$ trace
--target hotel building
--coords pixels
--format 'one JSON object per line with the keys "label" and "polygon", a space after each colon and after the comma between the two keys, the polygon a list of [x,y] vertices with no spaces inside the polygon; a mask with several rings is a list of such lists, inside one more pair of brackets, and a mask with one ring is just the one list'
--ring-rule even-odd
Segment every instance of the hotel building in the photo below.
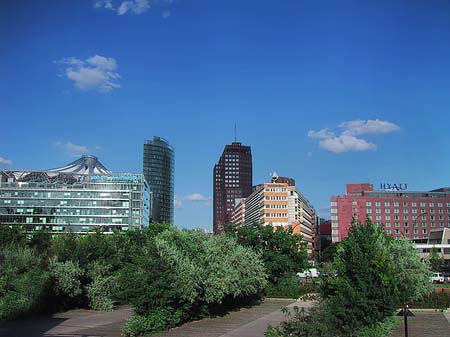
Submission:
{"label": "hotel building", "polygon": [[0,226],[21,225],[29,232],[45,229],[55,233],[71,232],[76,233],[89,233],[100,227],[106,232],[149,226],[149,189],[143,174],[112,173],[101,164],[95,156],[84,156],[64,167],[43,171],[22,171],[16,170],[0,171]]}
{"label": "hotel building", "polygon": [[[346,184],[346,194],[342,196],[332,196],[331,201],[331,227],[332,243],[346,239],[353,217],[362,222],[368,217],[374,222],[384,226],[385,232],[396,237],[405,237],[413,240],[417,243],[426,243],[430,236],[430,232],[436,229],[450,227],[450,188],[442,188],[430,191],[421,192],[415,191],[407,191],[405,185],[381,185],[382,190],[376,191],[371,183]],[[391,190],[384,190],[386,186]]]}

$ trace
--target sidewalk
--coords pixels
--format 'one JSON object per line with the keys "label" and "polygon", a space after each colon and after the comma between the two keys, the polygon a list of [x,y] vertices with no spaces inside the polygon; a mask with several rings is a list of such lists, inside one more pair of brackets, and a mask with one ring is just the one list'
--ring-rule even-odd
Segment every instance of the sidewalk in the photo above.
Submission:
{"label": "sidewalk", "polygon": [[[450,314],[446,314],[441,312],[427,311],[416,311],[412,309],[411,311],[414,313],[415,317],[408,317],[408,337],[450,337]],[[391,335],[391,337],[404,337],[404,329],[403,318],[401,324],[395,329]]]}
{"label": "sidewalk", "polygon": [[308,308],[312,306],[312,302],[297,302],[292,300],[272,299],[266,299],[262,304],[251,308],[243,308],[238,311],[232,312],[222,317],[208,318],[193,322],[186,323],[180,327],[172,329],[167,332],[155,335],[155,337],[263,337],[269,324],[273,326],[277,325],[284,320],[285,316],[280,310],[283,306],[291,307],[295,306]]}
{"label": "sidewalk", "polygon": [[[97,312],[89,310],[74,310],[49,316],[36,317],[6,322],[0,322],[0,337],[121,337],[121,328],[131,313],[131,307],[122,307],[113,312]],[[190,322],[166,332],[154,336],[161,337],[263,337],[268,325],[277,325],[285,318],[280,309],[285,306],[292,307],[296,305],[300,307],[310,307],[312,302],[297,302],[293,300],[277,299],[266,299],[262,304],[248,308],[244,308],[219,317],[203,319],[199,321]]]}

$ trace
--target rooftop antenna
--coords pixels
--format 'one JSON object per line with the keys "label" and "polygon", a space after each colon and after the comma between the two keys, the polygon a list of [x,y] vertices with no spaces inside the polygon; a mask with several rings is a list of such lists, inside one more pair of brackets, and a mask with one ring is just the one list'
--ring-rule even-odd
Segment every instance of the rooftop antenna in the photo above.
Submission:
{"label": "rooftop antenna", "polygon": [[236,123],[235,121],[234,130],[234,142],[236,142]]}

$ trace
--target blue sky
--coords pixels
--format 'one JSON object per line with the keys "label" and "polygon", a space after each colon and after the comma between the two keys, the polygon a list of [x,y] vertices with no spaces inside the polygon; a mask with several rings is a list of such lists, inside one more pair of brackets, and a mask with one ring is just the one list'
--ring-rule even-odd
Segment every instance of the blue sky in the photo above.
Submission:
{"label": "blue sky", "polygon": [[119,172],[142,172],[143,142],[155,135],[167,138],[176,150],[175,189],[177,204],[174,221],[181,227],[212,228],[212,170],[225,145],[234,140],[234,123],[237,122],[238,140],[253,147],[254,184],[268,181],[270,172],[295,178],[298,187],[322,215],[327,215],[330,196],[344,193],[346,182],[406,182],[411,190],[425,190],[450,185],[450,166],[448,126],[450,121],[450,3],[446,1],[344,1],[291,0],[287,1],[242,0],[237,1],[199,0],[28,1],[4,0],[0,6],[0,169],[44,169],[64,165],[82,154],[95,154],[111,170]]}

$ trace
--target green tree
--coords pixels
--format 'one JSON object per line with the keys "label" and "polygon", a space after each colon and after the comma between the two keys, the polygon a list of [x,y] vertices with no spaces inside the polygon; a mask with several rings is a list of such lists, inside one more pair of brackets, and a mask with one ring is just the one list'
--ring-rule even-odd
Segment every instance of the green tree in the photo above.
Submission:
{"label": "green tree", "polygon": [[429,259],[430,266],[432,271],[437,272],[443,271],[442,270],[442,266],[444,265],[445,261],[439,250],[437,248],[433,247],[431,250],[430,254]]}
{"label": "green tree", "polygon": [[12,318],[32,312],[39,306],[45,291],[45,287],[48,281],[49,277],[48,273],[43,268],[40,257],[31,249],[27,247],[13,246],[6,246],[0,249],[0,319],[5,319]]}
{"label": "green tree", "polygon": [[285,229],[280,227],[266,226],[256,223],[241,226],[229,225],[225,226],[225,233],[235,238],[239,244],[253,248],[260,252],[271,282],[275,283],[284,275],[288,273],[295,273],[306,269],[308,265],[307,260],[307,254],[302,236],[293,233],[292,227]]}

